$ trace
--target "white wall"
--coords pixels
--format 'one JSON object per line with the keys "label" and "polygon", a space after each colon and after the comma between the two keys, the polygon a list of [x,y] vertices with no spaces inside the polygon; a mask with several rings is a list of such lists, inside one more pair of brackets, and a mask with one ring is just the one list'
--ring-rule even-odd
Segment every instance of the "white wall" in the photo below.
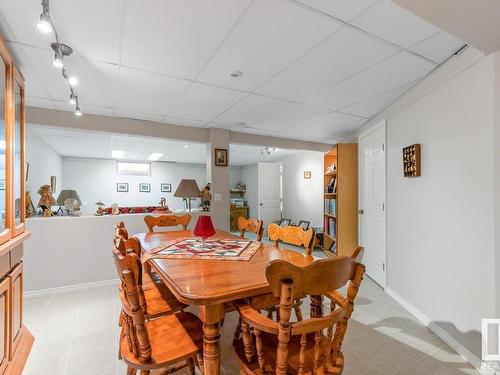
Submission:
{"label": "white wall", "polygon": [[25,157],[26,161],[30,163],[29,174],[26,184],[26,191],[29,191],[34,204],[36,206],[40,197],[37,192],[39,187],[45,184],[50,184],[50,180],[51,176],[56,176],[56,191],[53,197],[57,198],[63,184],[62,160],[60,155],[54,151],[51,147],[36,134],[30,130],[28,125],[26,129],[25,143],[26,151]]}
{"label": "white wall", "polygon": [[[451,60],[449,72],[444,67],[370,122],[371,125],[385,116],[387,121],[387,283],[389,288],[417,309],[477,357],[481,355],[480,331],[482,318],[498,316],[495,312],[495,272],[494,213],[495,192],[494,181],[495,146],[494,141],[494,97],[495,87],[494,56],[488,56],[461,72],[455,71],[461,62],[466,65],[476,57],[466,54]],[[402,177],[401,148],[414,143],[422,144],[422,177],[409,179]]]}
{"label": "white wall", "polygon": [[246,192],[244,198],[247,202],[249,209],[249,217],[256,218],[258,217],[258,175],[257,164],[251,164],[241,168],[241,182],[246,184]]}
{"label": "white wall", "polygon": [[238,184],[242,182],[241,179],[241,172],[242,168],[240,167],[233,166],[229,167],[229,187],[231,188]]}
{"label": "white wall", "polygon": [[[86,201],[86,206],[82,206],[82,214],[88,214],[94,212],[96,208],[95,203],[100,199],[108,207],[117,202],[120,206],[134,206],[157,205],[161,197],[166,197],[170,209],[180,209],[185,207],[182,199],[173,196],[182,178],[195,179],[201,189],[206,185],[206,165],[199,165],[153,162],[151,166],[151,176],[124,176],[116,174],[116,161],[112,160],[81,158],[69,158],[63,157],[64,188],[72,188],[77,190],[82,200]],[[129,192],[116,192],[116,185],[119,181],[129,183]],[[138,187],[139,183],[151,183],[151,193],[139,192]],[[172,193],[160,193],[160,183],[170,183],[172,187]],[[199,199],[191,204],[196,208],[199,204]]]}
{"label": "white wall", "polygon": [[[322,227],[323,221],[323,154],[319,152],[307,152],[307,151],[289,157],[282,160],[283,170],[283,217],[292,219],[292,222],[298,223],[301,220],[305,220],[310,221],[311,226]],[[311,171],[311,179],[304,179],[303,171]]]}

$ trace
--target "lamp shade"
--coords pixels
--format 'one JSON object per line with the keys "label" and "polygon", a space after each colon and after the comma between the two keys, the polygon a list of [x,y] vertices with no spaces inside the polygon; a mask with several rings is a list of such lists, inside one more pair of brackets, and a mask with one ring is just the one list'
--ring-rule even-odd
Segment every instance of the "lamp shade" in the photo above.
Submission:
{"label": "lamp shade", "polygon": [[82,202],[76,190],[61,190],[61,191],[57,199],[57,205],[60,206],[64,206],[65,202],[68,198],[72,198],[76,200],[81,206]]}
{"label": "lamp shade", "polygon": [[215,234],[216,233],[215,229],[211,220],[211,217],[206,215],[200,215],[198,218],[196,225],[193,232],[195,236],[201,237],[205,239]]}
{"label": "lamp shade", "polygon": [[200,190],[195,180],[193,179],[182,179],[175,193],[174,194],[175,197],[190,198],[195,198],[199,197],[200,193]]}

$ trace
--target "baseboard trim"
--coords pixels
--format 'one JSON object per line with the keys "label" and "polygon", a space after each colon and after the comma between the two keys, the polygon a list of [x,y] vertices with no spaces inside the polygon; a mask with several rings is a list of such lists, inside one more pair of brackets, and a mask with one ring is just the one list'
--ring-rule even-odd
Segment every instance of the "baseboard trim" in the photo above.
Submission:
{"label": "baseboard trim", "polygon": [[68,286],[59,287],[39,290],[35,291],[31,291],[23,293],[24,298],[27,299],[43,296],[47,296],[66,292],[71,291],[89,289],[109,285],[119,285],[119,279],[110,279],[112,280],[107,280],[89,283],[79,284]]}
{"label": "baseboard trim", "polygon": [[481,367],[481,361],[478,357],[445,331],[427,316],[389,287],[385,287],[385,292],[415,317],[430,330],[448,345],[482,374],[487,375],[494,375],[494,372],[492,372],[487,369]]}

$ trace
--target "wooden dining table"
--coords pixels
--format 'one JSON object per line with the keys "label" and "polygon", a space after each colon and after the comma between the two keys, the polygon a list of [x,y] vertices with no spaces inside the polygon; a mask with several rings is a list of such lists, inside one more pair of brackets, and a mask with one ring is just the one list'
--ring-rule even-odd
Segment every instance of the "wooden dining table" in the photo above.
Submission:
{"label": "wooden dining table", "polygon": [[[270,287],[266,279],[265,272],[267,264],[271,261],[277,259],[286,260],[298,266],[306,266],[314,262],[318,258],[272,245],[263,244],[249,261],[190,259],[163,259],[154,258],[147,261],[150,267],[154,269],[179,301],[189,305],[200,305],[200,318],[203,323],[204,338],[203,353],[205,375],[220,375],[220,327],[225,315],[225,303],[244,298],[262,295],[270,292]],[[139,233],[134,236],[140,240],[143,251],[148,251],[180,238],[193,236],[189,230],[180,230],[154,233]],[[236,238],[232,234],[218,230],[212,238]]]}

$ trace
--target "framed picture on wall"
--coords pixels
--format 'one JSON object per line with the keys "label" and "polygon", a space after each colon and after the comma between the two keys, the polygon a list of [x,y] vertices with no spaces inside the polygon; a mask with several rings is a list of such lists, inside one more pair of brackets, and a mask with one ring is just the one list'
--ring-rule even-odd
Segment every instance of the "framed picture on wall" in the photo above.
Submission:
{"label": "framed picture on wall", "polygon": [[311,171],[304,171],[304,179],[311,179]]}
{"label": "framed picture on wall", "polygon": [[129,191],[129,187],[128,183],[117,183],[116,186],[116,191],[119,192],[127,192]]}
{"label": "framed picture on wall", "polygon": [[140,183],[139,186],[139,192],[145,192],[149,193],[151,190],[151,185],[148,183]]}
{"label": "framed picture on wall", "polygon": [[228,153],[227,149],[215,149],[215,166],[228,166]]}
{"label": "framed picture on wall", "polygon": [[169,194],[172,190],[171,189],[171,184],[169,183],[162,183],[161,186],[161,192],[169,192]]}

